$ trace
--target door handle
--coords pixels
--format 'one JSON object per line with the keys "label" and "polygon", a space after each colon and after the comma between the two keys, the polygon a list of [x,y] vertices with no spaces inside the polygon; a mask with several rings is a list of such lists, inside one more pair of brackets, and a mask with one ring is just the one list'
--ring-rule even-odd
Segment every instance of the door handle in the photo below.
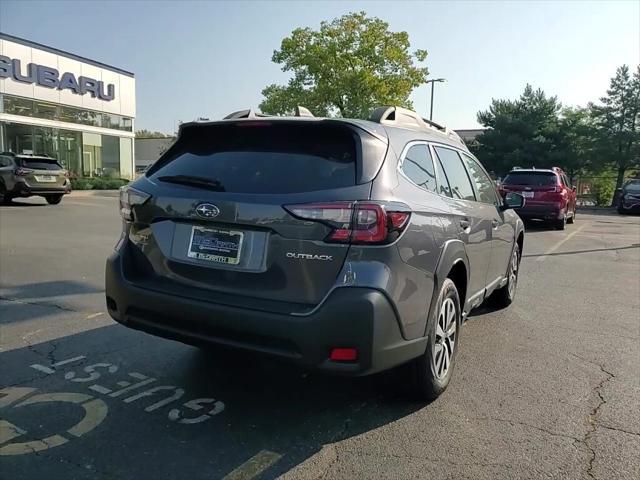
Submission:
{"label": "door handle", "polygon": [[500,222],[496,219],[493,219],[491,223],[493,228],[496,229],[498,227],[499,223]]}
{"label": "door handle", "polygon": [[460,226],[465,230],[469,228],[470,226],[470,222],[466,219],[461,219],[460,222]]}

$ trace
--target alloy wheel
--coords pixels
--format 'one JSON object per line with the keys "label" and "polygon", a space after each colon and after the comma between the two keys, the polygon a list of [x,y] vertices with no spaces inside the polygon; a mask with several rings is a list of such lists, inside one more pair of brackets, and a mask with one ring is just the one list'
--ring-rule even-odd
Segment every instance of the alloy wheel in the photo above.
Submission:
{"label": "alloy wheel", "polygon": [[509,275],[508,284],[508,288],[509,298],[513,298],[516,289],[518,277],[518,273],[519,263],[518,253],[516,249],[514,249],[511,260]]}
{"label": "alloy wheel", "polygon": [[454,301],[450,298],[446,298],[442,304],[438,316],[436,327],[433,351],[433,363],[435,376],[440,379],[445,377],[450,368],[456,340],[457,318],[457,313]]}

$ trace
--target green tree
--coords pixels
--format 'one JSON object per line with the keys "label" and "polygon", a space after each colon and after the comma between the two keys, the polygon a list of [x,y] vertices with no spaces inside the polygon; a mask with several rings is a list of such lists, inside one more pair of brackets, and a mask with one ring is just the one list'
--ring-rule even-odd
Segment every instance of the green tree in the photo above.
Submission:
{"label": "green tree", "polygon": [[488,110],[478,112],[478,122],[488,129],[478,137],[474,150],[488,169],[502,176],[515,166],[528,167],[547,167],[561,165],[565,147],[560,126],[560,114],[562,106],[555,96],[548,97],[541,89],[535,90],[528,84],[521,96],[516,100],[493,99]]}
{"label": "green tree", "polygon": [[591,170],[593,157],[592,153],[593,149],[595,132],[593,124],[591,120],[589,109],[580,107],[569,107],[562,110],[559,120],[559,137],[558,166],[562,167],[569,177],[573,184],[576,177],[577,176]]}
{"label": "green tree", "polygon": [[347,14],[330,22],[322,22],[318,31],[308,28],[298,28],[282,41],[280,49],[274,52],[272,61],[282,65],[282,71],[293,73],[287,85],[269,85],[261,92],[265,97],[259,108],[266,114],[287,114],[292,112],[297,105],[305,106],[318,116],[329,116],[338,115],[343,117],[366,118],[375,107],[382,105],[395,105],[412,108],[409,96],[413,89],[424,83],[428,74],[427,68],[417,65],[426,59],[427,52],[420,49],[411,54],[408,32],[390,32],[388,23],[378,18],[370,18],[363,12]]}
{"label": "green tree", "polygon": [[620,188],[623,184],[625,173],[630,169],[640,167],[640,64],[632,76],[627,65],[623,65],[616,70],[616,74],[611,80],[607,95],[600,99],[601,105],[589,104],[591,116],[596,129],[594,154],[599,158],[595,165],[614,167],[617,174],[616,188]]}
{"label": "green tree", "polygon": [[144,129],[140,129],[142,130],[137,130],[135,133],[136,138],[167,138],[170,136],[166,134],[161,132],[156,131],[152,131]]}

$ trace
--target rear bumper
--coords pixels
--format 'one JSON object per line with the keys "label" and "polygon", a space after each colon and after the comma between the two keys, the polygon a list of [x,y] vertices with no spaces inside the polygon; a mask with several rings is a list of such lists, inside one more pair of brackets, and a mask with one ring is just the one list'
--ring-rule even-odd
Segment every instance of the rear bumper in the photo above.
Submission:
{"label": "rear bumper", "polygon": [[544,204],[532,205],[525,202],[525,206],[517,210],[519,216],[524,219],[531,219],[554,220],[561,219],[566,212],[566,206],[562,206],[557,204]]}
{"label": "rear bumper", "polygon": [[9,191],[7,193],[15,197],[26,197],[36,195],[59,194],[67,194],[71,192],[71,185],[69,181],[65,186],[60,187],[46,186],[30,186],[23,182],[20,181],[15,183],[14,187]]}
{"label": "rear bumper", "polygon": [[640,199],[628,198],[624,199],[624,198],[620,200],[619,207],[617,207],[621,210],[630,211],[640,211]]}
{"label": "rear bumper", "polygon": [[[108,311],[114,320],[126,326],[159,336],[192,344],[209,344],[248,350],[285,358],[304,367],[345,375],[363,375],[385,370],[410,360],[422,354],[426,348],[426,338],[407,341],[402,338],[397,317],[387,297],[376,289],[344,287],[334,290],[319,308],[306,315],[294,315],[260,311],[191,299],[144,288],[129,281],[123,273],[123,254],[121,250],[109,256],[106,266],[106,294]],[[329,360],[331,348],[356,348],[358,352],[357,362],[334,362]]]}

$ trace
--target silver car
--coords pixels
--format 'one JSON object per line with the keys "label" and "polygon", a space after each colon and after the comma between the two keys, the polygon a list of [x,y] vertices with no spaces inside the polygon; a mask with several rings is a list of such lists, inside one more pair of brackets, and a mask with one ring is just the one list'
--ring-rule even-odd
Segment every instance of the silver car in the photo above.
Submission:
{"label": "silver car", "polygon": [[63,196],[71,192],[71,183],[68,177],[68,173],[58,162],[55,158],[44,156],[17,154],[10,152],[0,153],[0,203],[9,203],[13,198],[20,197],[41,196],[45,198],[49,204],[59,204]]}
{"label": "silver car", "polygon": [[426,399],[440,395],[449,383],[459,344],[460,327],[470,311],[491,295],[498,306],[508,306],[514,299],[524,238],[523,223],[513,209],[523,206],[523,197],[515,192],[500,198],[488,174],[457,135],[420,118],[416,113],[395,106],[376,109],[369,120],[258,116],[249,111],[237,112],[223,121],[181,124],[178,139],[142,177],[121,190],[122,237],[106,265],[106,302],[110,316],[125,326],[194,344],[242,349],[282,357],[303,366],[341,375],[365,375],[400,366],[406,369],[417,393]]}

